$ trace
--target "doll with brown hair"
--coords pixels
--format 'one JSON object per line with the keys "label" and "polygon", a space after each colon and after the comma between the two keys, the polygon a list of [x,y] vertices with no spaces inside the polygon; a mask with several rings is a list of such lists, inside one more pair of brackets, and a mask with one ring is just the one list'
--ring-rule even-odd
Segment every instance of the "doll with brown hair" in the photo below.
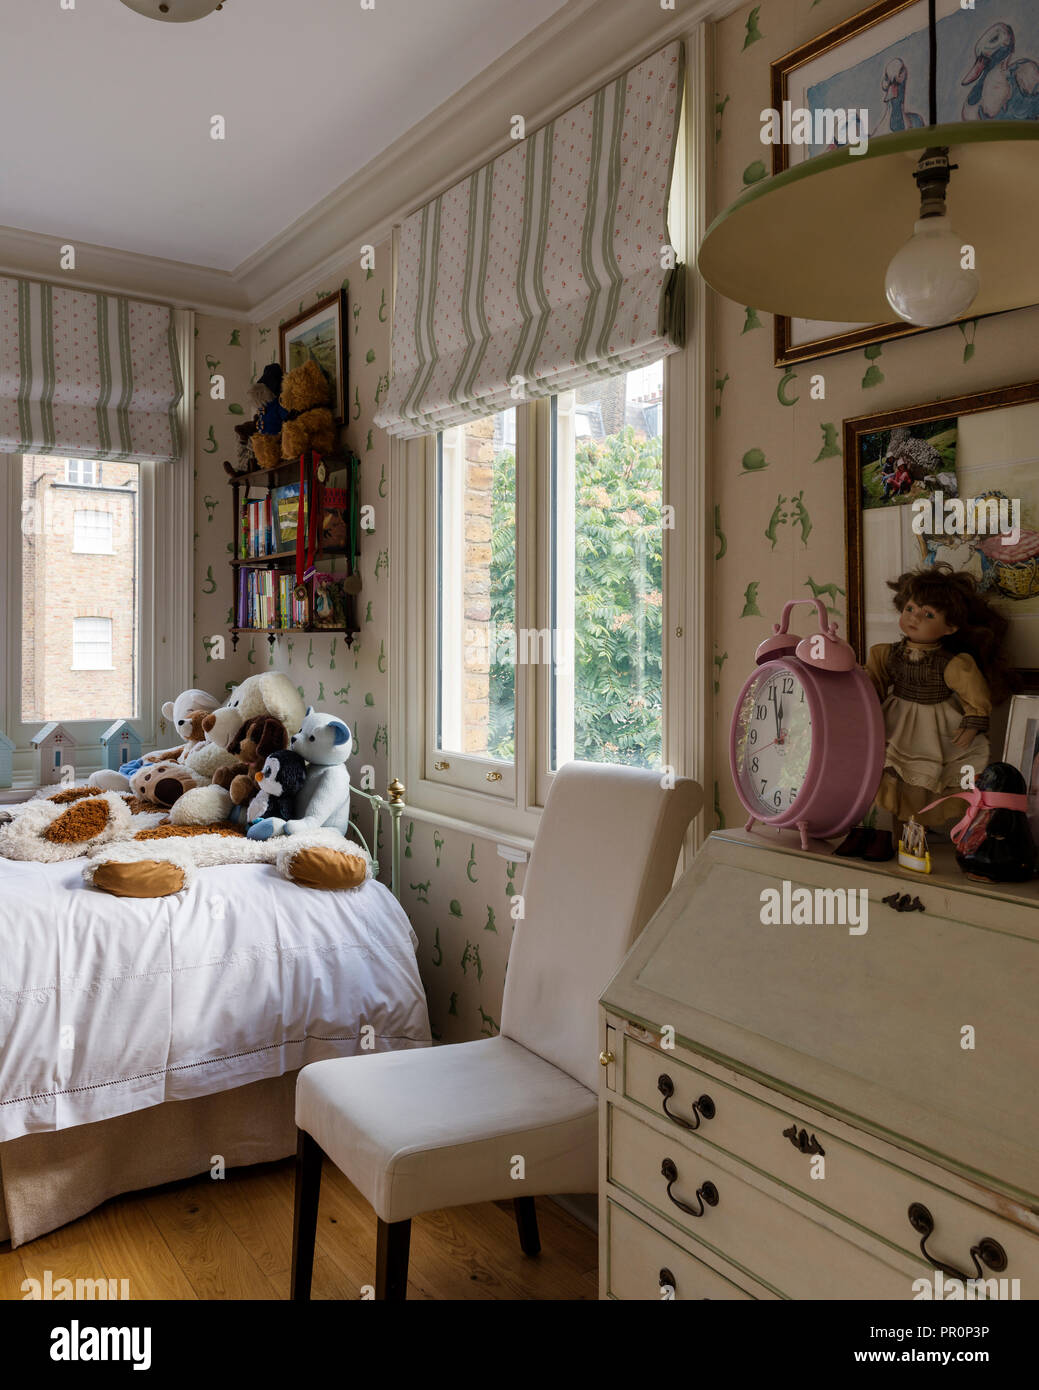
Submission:
{"label": "doll with brown hair", "polygon": [[[962,790],[965,766],[972,765],[976,778],[990,762],[988,736],[991,708],[1009,695],[1014,679],[1002,649],[1009,623],[983,596],[972,576],[939,563],[902,574],[889,583],[903,636],[900,641],[872,646],[865,667],[882,703],[887,741],[883,773],[869,820],[873,823],[880,809],[891,814],[896,840],[901,824],[913,818],[925,826],[940,826],[957,813],[948,804],[922,812],[927,803]],[[835,852],[839,855],[883,862],[895,856],[892,831],[871,825],[854,828]]]}

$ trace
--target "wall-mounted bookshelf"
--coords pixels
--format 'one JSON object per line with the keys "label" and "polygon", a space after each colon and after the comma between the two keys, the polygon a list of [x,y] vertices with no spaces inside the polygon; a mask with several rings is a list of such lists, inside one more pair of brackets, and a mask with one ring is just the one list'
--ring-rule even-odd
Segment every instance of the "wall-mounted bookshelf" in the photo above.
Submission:
{"label": "wall-mounted bookshelf", "polygon": [[233,650],[242,633],[264,633],[272,645],[279,635],[297,632],[345,633],[348,645],[359,630],[356,601],[361,587],[358,559],[360,536],[360,462],[355,454],[316,455],[310,450],[300,458],[232,477],[234,531],[231,546]]}

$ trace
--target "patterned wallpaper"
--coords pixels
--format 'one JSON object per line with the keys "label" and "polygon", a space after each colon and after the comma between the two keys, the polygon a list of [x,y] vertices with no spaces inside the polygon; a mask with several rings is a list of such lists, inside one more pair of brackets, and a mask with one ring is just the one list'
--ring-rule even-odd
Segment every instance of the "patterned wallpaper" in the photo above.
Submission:
{"label": "patterned wallpaper", "polygon": [[[389,564],[389,437],[373,421],[387,388],[390,348],[390,242],[376,248],[374,270],[347,259],[301,299],[286,304],[262,324],[240,327],[227,320],[199,316],[196,343],[197,426],[195,634],[196,684],[214,691],[259,669],[282,669],[301,689],[308,704],[344,716],[355,734],[351,778],[359,785],[363,766],[373,769],[375,790],[383,792],[396,771],[388,742]],[[342,634],[284,635],[271,647],[264,636],[243,637],[234,657],[227,634],[231,593],[229,574],[230,498],[221,461],[235,450],[234,424],[244,417],[233,407],[244,400],[249,385],[279,353],[279,324],[342,287],[347,290],[348,380],[349,420],[341,438],[362,460],[361,502],[374,508],[374,530],[361,536],[360,636],[348,647]],[[407,818],[403,822],[402,901],[420,939],[419,961],[428,996],[434,1037],[449,1043],[497,1033],[512,924],[509,899],[522,890],[523,866],[510,865],[497,855],[494,841],[478,840]],[[207,385],[212,371],[227,372],[227,401],[212,402]],[[225,662],[212,661],[210,638],[218,633],[228,639]],[[360,811],[361,830],[370,834],[370,812]],[[390,853],[386,836],[382,855],[387,877]]]}
{"label": "patterned wallpaper", "polygon": [[[791,371],[773,366],[772,317],[717,297],[714,344],[714,437],[711,466],[715,520],[714,650],[715,702],[714,827],[739,823],[744,815],[732,787],[727,758],[729,720],[739,688],[753,666],[754,647],[769,633],[787,598],[822,595],[846,635],[842,423],[847,418],[1039,378],[1039,308],[1026,309],[800,364]],[[716,165],[714,213],[727,206],[758,173],[752,166],[771,157],[760,141],[760,112],[770,105],[769,63],[866,7],[862,0],[760,0],[736,11],[717,26],[715,58]],[[820,371],[825,376],[826,400],[809,399],[809,378]]]}

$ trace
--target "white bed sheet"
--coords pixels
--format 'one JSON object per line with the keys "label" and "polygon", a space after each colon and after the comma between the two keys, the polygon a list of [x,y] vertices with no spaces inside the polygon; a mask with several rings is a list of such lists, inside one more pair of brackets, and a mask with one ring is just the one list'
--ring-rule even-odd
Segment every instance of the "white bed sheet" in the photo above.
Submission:
{"label": "white bed sheet", "polygon": [[200,869],[197,882],[183,894],[155,899],[122,899],[91,889],[82,880],[83,858],[54,864],[0,860],[0,1141],[90,1123],[171,1100],[209,1094],[294,1070],[312,1061],[362,1052],[426,1046],[431,1042],[427,1005],[414,953],[418,941],[402,908],[384,886],[373,879],[349,893],[303,889],[263,864]]}

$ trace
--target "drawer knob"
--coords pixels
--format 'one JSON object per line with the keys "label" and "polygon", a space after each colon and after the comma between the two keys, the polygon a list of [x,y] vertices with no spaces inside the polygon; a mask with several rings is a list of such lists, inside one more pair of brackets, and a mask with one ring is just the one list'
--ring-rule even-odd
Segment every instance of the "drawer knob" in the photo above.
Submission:
{"label": "drawer knob", "polygon": [[966,1274],[954,1267],[935,1259],[926,1248],[926,1241],[934,1233],[935,1223],[932,1214],[922,1203],[912,1203],[908,1211],[908,1219],[914,1231],[921,1235],[920,1248],[925,1258],[933,1268],[965,1283],[969,1280],[984,1278],[982,1265],[999,1274],[1007,1268],[1007,1256],[1002,1246],[994,1238],[986,1237],[969,1250],[976,1272],[972,1275]]}
{"label": "drawer knob", "polygon": [[825,1152],[814,1134],[809,1135],[805,1128],[798,1129],[795,1122],[782,1132],[784,1137],[788,1138],[793,1145],[803,1154],[825,1156]]}
{"label": "drawer knob", "polygon": [[674,1081],[667,1073],[659,1075],[657,1084],[658,1089],[664,1098],[662,1104],[663,1112],[673,1121],[688,1130],[695,1131],[700,1127],[701,1120],[709,1120],[715,1117],[716,1109],[712,1098],[706,1094],[701,1095],[692,1105],[694,1120],[690,1121],[668,1109],[668,1101],[673,1098],[675,1091]]}
{"label": "drawer knob", "polygon": [[605,1068],[613,1064],[615,1060],[614,1054],[607,1050],[602,1050],[599,1055],[599,1065]]}
{"label": "drawer knob", "polygon": [[698,1210],[691,1207],[672,1193],[672,1188],[678,1180],[677,1166],[671,1158],[665,1158],[662,1163],[661,1172],[667,1183],[667,1195],[669,1200],[681,1210],[689,1215],[698,1218],[703,1216],[708,1206],[713,1207],[719,1204],[718,1190],[712,1182],[708,1181],[702,1184],[694,1194],[699,1204]]}

